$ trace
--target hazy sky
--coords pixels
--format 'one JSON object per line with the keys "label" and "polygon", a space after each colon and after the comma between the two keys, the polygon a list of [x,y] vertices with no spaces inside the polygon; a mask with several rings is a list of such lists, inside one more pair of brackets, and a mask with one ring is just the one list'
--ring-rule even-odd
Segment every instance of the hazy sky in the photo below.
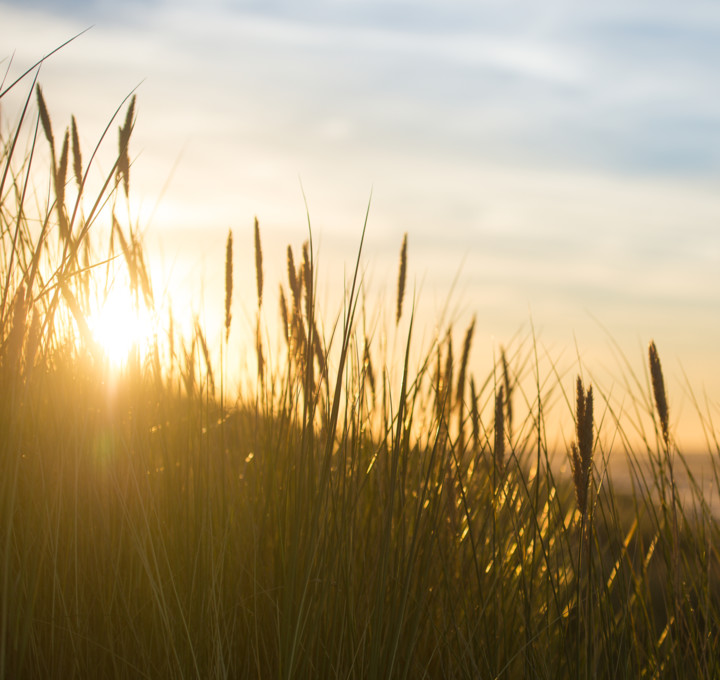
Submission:
{"label": "hazy sky", "polygon": [[[44,65],[40,78],[56,127],[77,116],[84,148],[91,148],[120,100],[138,84],[138,120],[132,143],[134,210],[149,222],[149,236],[169,273],[190,289],[221,292],[223,246],[228,227],[234,230],[240,260],[251,277],[253,216],[261,222],[268,266],[275,262],[279,281],[286,243],[300,244],[306,235],[304,188],[330,300],[354,256],[371,189],[367,260],[368,279],[394,297],[396,260],[403,233],[409,232],[411,276],[421,290],[427,319],[433,319],[445,300],[458,267],[463,266],[453,300],[463,326],[475,312],[480,330],[475,359],[487,367],[492,349],[532,319],[544,343],[574,358],[576,341],[590,370],[614,365],[607,352],[608,341],[594,316],[640,367],[647,342],[654,337],[670,375],[688,373],[700,398],[704,386],[715,403],[720,399],[720,181],[720,6],[713,2],[453,2],[449,0],[300,2],[65,2],[0,2],[0,59],[14,55],[9,78],[81,29],[95,27]],[[252,318],[253,300],[248,296],[236,318]],[[670,406],[683,402],[679,386]]]}

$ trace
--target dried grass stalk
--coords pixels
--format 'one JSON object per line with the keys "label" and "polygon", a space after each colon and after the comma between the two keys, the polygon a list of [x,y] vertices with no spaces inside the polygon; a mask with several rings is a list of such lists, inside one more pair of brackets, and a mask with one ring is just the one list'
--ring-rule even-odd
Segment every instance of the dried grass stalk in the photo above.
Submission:
{"label": "dried grass stalk", "polygon": [[24,284],[20,284],[16,292],[14,297],[12,317],[12,326],[7,341],[7,347],[5,355],[7,367],[14,367],[20,359],[25,338],[28,307],[26,296],[26,289]]}
{"label": "dried grass stalk", "polygon": [[69,225],[65,211],[65,186],[67,177],[69,133],[66,129],[57,169],[55,173],[56,208],[61,236],[65,244],[69,245],[70,233]]}
{"label": "dried grass stalk", "polygon": [[306,307],[305,312],[309,325],[313,315],[313,278],[312,263],[310,258],[309,245],[307,241],[303,245],[303,262],[302,266],[303,280],[305,291],[305,301]]}
{"label": "dried grass stalk", "polygon": [[196,318],[195,323],[195,333],[200,345],[207,371],[207,377],[211,394],[215,395],[215,384],[213,371],[206,339],[199,322]]}
{"label": "dried grass stalk", "polygon": [[581,378],[578,376],[576,387],[576,441],[572,442],[571,447],[573,479],[578,508],[583,518],[587,517],[589,487],[591,474],[593,439],[593,399],[592,386],[585,392]]}
{"label": "dried grass stalk", "polygon": [[404,234],[400,254],[399,267],[396,314],[396,326],[398,325],[402,315],[403,303],[406,284],[407,262],[407,233]]}
{"label": "dried grass stalk", "polygon": [[300,306],[301,292],[300,284],[294,262],[294,259],[292,249],[288,244],[287,253],[288,281],[293,298],[293,306],[295,310],[299,310]]}
{"label": "dried grass stalk", "polygon": [[453,365],[454,367],[452,340],[451,332],[448,330],[447,343],[447,351],[444,374],[443,381],[443,395],[445,402],[444,406],[446,415],[452,412],[452,403]]}
{"label": "dried grass stalk", "polygon": [[480,451],[480,418],[477,401],[477,396],[474,378],[470,377],[470,394],[471,404],[470,415],[472,426],[473,449],[476,454]]}
{"label": "dried grass stalk", "polygon": [[369,341],[366,335],[364,339],[363,361],[364,375],[368,382],[370,389],[372,398],[374,404],[376,399],[376,388],[375,375],[370,353]]}
{"label": "dried grass stalk", "polygon": [[80,149],[79,138],[75,116],[73,115],[71,118],[72,145],[73,157],[73,169],[79,192],[82,190],[82,159]]}
{"label": "dried grass stalk", "polygon": [[649,359],[650,371],[655,402],[661,426],[664,441],[667,447],[669,443],[669,411],[668,407],[663,374],[659,357],[654,341],[651,341],[649,348]]}
{"label": "dried grass stalk", "polygon": [[328,369],[327,364],[327,356],[321,345],[320,337],[315,320],[313,320],[313,334],[314,338],[313,347],[315,358],[317,362],[320,373],[320,380],[326,379],[328,378],[327,373]]}
{"label": "dried grass stalk", "polygon": [[133,258],[136,264],[140,286],[146,306],[151,309],[154,307],[154,299],[152,290],[151,281],[145,261],[144,253],[141,242],[137,237],[137,235],[133,235]]}
{"label": "dried grass stalk", "polygon": [[64,205],[65,201],[65,185],[67,177],[69,133],[66,129],[63,141],[60,157],[55,175],[55,188],[58,207],[59,212]]}
{"label": "dried grass stalk", "polygon": [[96,357],[102,358],[102,350],[97,344],[87,323],[86,316],[83,312],[74,294],[63,278],[59,282],[59,287],[65,301],[78,327],[81,337]]}
{"label": "dried grass stalk", "polygon": [[231,312],[233,285],[233,243],[232,230],[229,230],[226,245],[225,274],[225,335],[226,343],[228,342],[232,316]]}
{"label": "dried grass stalk", "polygon": [[258,308],[261,308],[263,295],[263,272],[262,251],[260,238],[259,225],[257,217],[255,217],[254,224],[255,259],[256,269],[256,278],[258,302]]}
{"label": "dried grass stalk", "polygon": [[117,163],[117,171],[116,176],[119,182],[122,178],[125,195],[128,197],[129,193],[129,169],[130,165],[129,158],[129,141],[133,126],[133,121],[136,98],[133,94],[128,108],[124,124],[119,129],[119,153]]}
{"label": "dried grass stalk", "polygon": [[172,307],[168,304],[168,325],[167,329],[168,345],[168,352],[170,363],[170,371],[171,373],[174,366],[176,356],[174,343],[175,339],[174,323],[174,319],[172,311]]}
{"label": "dried grass stalk", "polygon": [[512,397],[512,391],[513,387],[510,375],[508,363],[506,357],[505,349],[501,347],[501,357],[503,372],[503,381],[505,392],[505,408],[508,436],[511,440],[513,428],[512,426],[513,420]]}
{"label": "dried grass stalk", "polygon": [[461,410],[464,398],[464,389],[465,385],[467,368],[469,360],[469,356],[475,327],[476,320],[474,316],[473,317],[471,323],[467,330],[464,342],[457,385],[457,400]]}
{"label": "dried grass stalk", "polygon": [[458,374],[456,400],[458,408],[458,443],[459,449],[462,453],[465,447],[464,428],[464,393],[469,356],[475,325],[475,317],[473,317],[470,325],[467,330],[463,346],[463,351],[461,357],[460,369]]}
{"label": "dried grass stalk", "polygon": [[195,359],[196,337],[197,336],[193,335],[190,349],[188,350],[183,340],[183,349],[185,362],[182,372],[182,376],[188,397],[193,397],[195,390]]}
{"label": "dried grass stalk", "polygon": [[283,286],[280,283],[279,290],[279,304],[283,330],[282,331],[284,338],[289,345],[291,334],[291,330],[289,324],[288,308]]}
{"label": "dried grass stalk", "polygon": [[442,426],[442,412],[443,398],[442,391],[443,387],[442,378],[443,376],[442,369],[441,346],[439,341],[436,346],[436,368],[434,378],[433,389],[435,400],[435,417],[439,426]]}
{"label": "dried grass stalk", "polygon": [[54,139],[51,125],[51,121],[44,99],[40,85],[36,84],[36,93],[40,118],[43,130],[50,146],[53,157],[53,164],[54,162]]}
{"label": "dried grass stalk", "polygon": [[257,364],[258,376],[261,386],[264,386],[265,363],[262,345],[262,338],[259,320],[256,329],[256,344]]}
{"label": "dried grass stalk", "polygon": [[503,386],[499,386],[495,399],[494,428],[494,450],[493,448],[494,459],[497,470],[501,471],[504,469],[505,447],[504,418],[504,393]]}
{"label": "dried grass stalk", "polygon": [[138,286],[138,275],[137,268],[134,256],[134,249],[130,248],[118,221],[113,212],[112,219],[112,225],[113,229],[112,234],[117,237],[124,257],[130,278],[130,284],[131,290],[136,290]]}

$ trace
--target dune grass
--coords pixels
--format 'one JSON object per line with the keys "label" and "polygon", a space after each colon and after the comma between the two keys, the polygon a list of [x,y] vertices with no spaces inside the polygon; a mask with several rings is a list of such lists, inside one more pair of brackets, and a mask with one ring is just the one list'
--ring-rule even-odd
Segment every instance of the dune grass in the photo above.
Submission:
{"label": "dune grass", "polygon": [[[363,229],[353,276],[344,282],[345,302],[337,318],[320,318],[316,301],[318,275],[311,239],[298,254],[288,247],[288,281],[280,284],[280,359],[264,360],[272,339],[265,337],[263,267],[260,224],[228,236],[222,357],[232,350],[233,242],[254,240],[257,291],[234,291],[257,296],[255,387],[229,396],[223,361],[217,371],[201,324],[195,323],[189,337],[179,337],[172,316],[146,349],[132,352],[120,371],[110,364],[87,321],[121,269],[138,306],[156,305],[141,239],[117,209],[130,189],[129,147],[135,116],[134,96],[119,109],[119,150],[97,196],[84,190],[94,164],[82,160],[76,122],[58,139],[40,89],[34,82],[15,128],[0,140],[1,305],[0,310],[0,678],[142,677],[251,678],[561,678],[720,677],[719,523],[694,479],[681,500],[676,478],[686,461],[672,439],[658,350],[650,344],[647,379],[627,375],[631,401],[654,418],[655,436],[626,448],[632,484],[621,492],[608,473],[609,442],[628,444],[634,424],[615,411],[609,398],[580,377],[541,369],[533,339],[508,345],[481,376],[469,370],[475,318],[466,330],[458,361],[452,349],[453,328],[441,328],[430,345],[417,351],[413,301],[405,299],[409,240],[402,239],[397,294],[390,314],[402,334],[394,353],[367,321],[361,274]],[[577,432],[563,453],[573,474],[560,475],[548,443],[551,398],[573,414]],[[33,189],[38,145],[50,148],[49,200]],[[709,454],[715,494],[720,493],[716,442]]]}

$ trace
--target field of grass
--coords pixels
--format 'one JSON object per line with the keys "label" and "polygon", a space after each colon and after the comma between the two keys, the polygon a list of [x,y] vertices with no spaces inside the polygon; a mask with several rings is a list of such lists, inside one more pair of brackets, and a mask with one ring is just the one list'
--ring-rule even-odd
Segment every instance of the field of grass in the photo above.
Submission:
{"label": "field of grass", "polygon": [[[702,493],[673,440],[658,350],[650,343],[647,379],[627,376],[629,400],[654,423],[654,435],[627,449],[631,485],[618,489],[607,471],[610,444],[628,442],[634,428],[586,378],[541,371],[532,337],[490,357],[484,376],[469,371],[474,321],[458,350],[447,327],[417,356],[412,304],[404,292],[408,264],[407,241],[401,243],[395,318],[404,331],[393,353],[383,338],[396,329],[374,329],[361,281],[362,245],[354,275],[343,281],[346,302],[336,318],[319,318],[315,294],[318,280],[311,238],[300,253],[289,248],[279,313],[265,307],[260,227],[227,237],[226,315],[221,357],[232,350],[232,295],[257,296],[256,374],[239,395],[229,393],[223,361],[214,362],[201,324],[182,338],[171,316],[147,347],[133,350],[118,370],[91,329],[92,310],[123,280],[139,309],[157,306],[140,236],[127,214],[134,97],[118,109],[119,149],[113,168],[98,180],[99,192],[88,195],[94,154],[81,151],[75,121],[61,134],[33,78],[35,70],[14,86],[27,88],[27,107],[0,137],[0,342],[0,678],[629,678],[720,678],[720,526],[706,499],[720,493],[719,446],[709,422],[711,489]],[[559,395],[575,422],[575,436],[564,451],[573,475],[560,475],[547,439],[549,394]],[[233,291],[233,237],[255,241],[257,291]],[[46,195],[37,188],[39,149],[49,150]],[[278,315],[281,338],[267,338],[263,318]],[[678,476],[687,479],[682,498],[678,492]],[[269,347],[283,349],[268,362]]]}

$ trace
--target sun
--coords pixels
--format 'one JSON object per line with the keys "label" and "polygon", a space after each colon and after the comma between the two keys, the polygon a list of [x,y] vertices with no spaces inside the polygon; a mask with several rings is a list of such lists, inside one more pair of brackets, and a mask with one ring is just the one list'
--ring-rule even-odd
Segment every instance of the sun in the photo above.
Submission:
{"label": "sun", "polygon": [[97,312],[87,320],[94,339],[104,351],[110,363],[117,368],[123,365],[133,349],[137,348],[142,355],[154,332],[151,313],[142,304],[136,305],[132,292],[118,285],[110,290]]}

